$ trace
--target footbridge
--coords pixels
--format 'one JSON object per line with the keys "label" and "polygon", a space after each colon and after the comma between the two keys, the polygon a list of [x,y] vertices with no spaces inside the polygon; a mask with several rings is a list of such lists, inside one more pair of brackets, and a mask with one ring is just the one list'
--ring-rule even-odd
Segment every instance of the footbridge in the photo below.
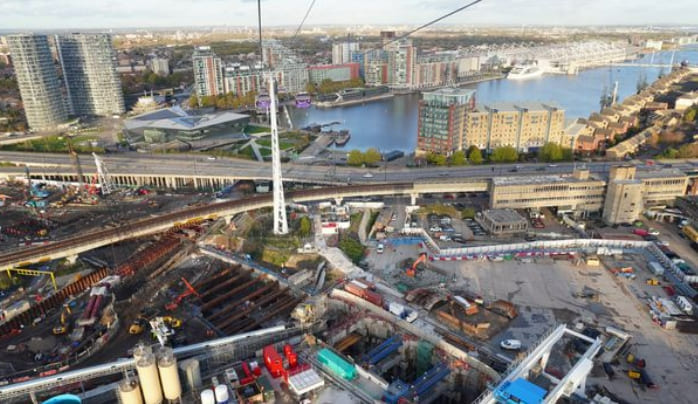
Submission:
{"label": "footbridge", "polygon": [[[165,231],[175,226],[189,224],[201,221],[222,218],[229,219],[239,213],[272,206],[272,194],[266,194],[241,199],[190,207],[158,215],[127,222],[117,227],[85,232],[75,236],[55,241],[46,245],[28,247],[0,254],[0,270],[4,270],[67,257],[74,257],[80,253],[125,240]],[[287,203],[301,203],[326,200],[336,200],[340,202],[343,198],[373,196],[408,195],[415,200],[420,193],[453,192],[475,192],[487,190],[488,180],[475,180],[469,181],[435,181],[416,183],[398,183],[325,187],[321,188],[288,192],[286,196]]]}

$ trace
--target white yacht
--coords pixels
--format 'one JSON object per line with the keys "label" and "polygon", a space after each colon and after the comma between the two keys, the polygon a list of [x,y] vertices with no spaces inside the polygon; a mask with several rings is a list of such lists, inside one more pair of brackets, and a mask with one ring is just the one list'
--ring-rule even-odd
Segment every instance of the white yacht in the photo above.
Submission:
{"label": "white yacht", "polygon": [[543,70],[536,65],[515,65],[509,73],[508,72],[507,78],[513,80],[522,80],[539,77],[543,75]]}

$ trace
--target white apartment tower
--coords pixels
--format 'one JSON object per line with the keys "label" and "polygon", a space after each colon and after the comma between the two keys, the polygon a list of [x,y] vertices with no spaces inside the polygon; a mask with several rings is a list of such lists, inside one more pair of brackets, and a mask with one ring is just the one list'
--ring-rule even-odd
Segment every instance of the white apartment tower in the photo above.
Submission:
{"label": "white apartment tower", "polygon": [[57,35],[55,39],[68,97],[68,106],[71,114],[79,116],[106,116],[124,113],[125,109],[120,80],[116,70],[116,58],[110,34],[98,33],[93,34],[76,33],[65,35]]}
{"label": "white apartment tower", "polygon": [[47,35],[23,35],[11,35],[7,37],[21,96],[29,126],[36,130],[50,130],[67,120],[66,106],[61,93],[60,84],[49,46]]}
{"label": "white apartment tower", "polygon": [[193,56],[193,67],[195,82],[195,91],[198,96],[212,96],[224,94],[224,84],[222,64],[220,58],[216,56],[209,46],[202,46],[195,49]]}
{"label": "white apartment tower", "polygon": [[345,41],[343,42],[337,42],[332,45],[332,64],[338,65],[352,62],[351,57],[352,52],[359,52],[359,42]]}

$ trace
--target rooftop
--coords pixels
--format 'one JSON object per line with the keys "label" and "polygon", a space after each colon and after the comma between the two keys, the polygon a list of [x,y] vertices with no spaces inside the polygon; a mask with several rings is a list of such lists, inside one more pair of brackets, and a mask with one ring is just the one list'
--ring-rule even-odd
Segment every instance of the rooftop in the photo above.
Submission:
{"label": "rooftop", "polygon": [[197,115],[190,114],[179,107],[171,107],[173,108],[162,109],[142,114],[129,119],[124,122],[125,127],[130,130],[142,128],[151,128],[169,130],[194,131],[203,129],[222,124],[248,118],[246,115],[228,111]]}
{"label": "rooftop", "polygon": [[665,178],[679,178],[677,177],[685,178],[686,176],[684,173],[677,169],[658,169],[653,170],[644,170],[636,172],[636,178],[639,179]]}
{"label": "rooftop", "polygon": [[509,223],[526,222],[526,219],[513,209],[491,209],[483,212],[483,216],[488,217],[492,221],[498,223]]}
{"label": "rooftop", "polygon": [[522,101],[520,102],[505,102],[489,103],[481,105],[478,109],[482,112],[489,110],[493,110],[496,112],[517,112],[521,110],[534,111],[546,111],[551,109],[564,111],[559,105],[553,102]]}
{"label": "rooftop", "polygon": [[[589,180],[580,180],[571,176],[549,175],[543,175],[539,176],[522,176],[500,177],[491,178],[494,185],[518,185],[537,184],[560,183],[566,183],[585,182]],[[598,181],[598,179],[590,176],[589,181]]]}
{"label": "rooftop", "polygon": [[476,91],[471,89],[445,87],[447,88],[442,88],[432,91],[422,93],[425,95],[453,96],[470,96],[474,95]]}

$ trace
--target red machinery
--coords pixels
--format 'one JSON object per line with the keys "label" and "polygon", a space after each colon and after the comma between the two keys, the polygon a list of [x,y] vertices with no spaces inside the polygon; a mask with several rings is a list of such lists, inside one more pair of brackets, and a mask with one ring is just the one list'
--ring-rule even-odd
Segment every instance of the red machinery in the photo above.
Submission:
{"label": "red machinery", "polygon": [[289,369],[294,369],[298,364],[298,357],[296,353],[294,351],[290,344],[286,344],[283,348],[284,354],[286,357],[288,361],[288,365]]}
{"label": "red machinery", "polygon": [[263,355],[265,364],[269,372],[272,377],[277,378],[283,375],[284,371],[282,359],[276,350],[273,345],[267,345],[263,350]]}
{"label": "red machinery", "polygon": [[427,258],[427,254],[425,253],[421,253],[417,259],[416,259],[411,267],[406,270],[406,275],[410,277],[414,277],[416,274],[418,264],[426,262]]}
{"label": "red machinery", "polygon": [[190,283],[183,277],[180,279],[185,283],[186,290],[175,298],[174,300],[166,305],[165,308],[170,311],[175,310],[184,298],[193,294],[200,298],[200,295]]}

